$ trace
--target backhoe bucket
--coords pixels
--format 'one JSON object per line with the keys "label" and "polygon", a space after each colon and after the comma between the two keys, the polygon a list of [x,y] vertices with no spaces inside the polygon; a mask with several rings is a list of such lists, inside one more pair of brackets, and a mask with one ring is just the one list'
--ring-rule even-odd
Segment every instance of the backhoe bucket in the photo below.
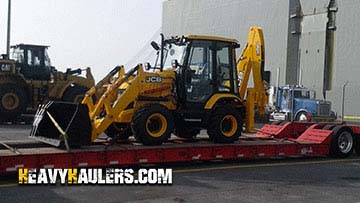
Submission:
{"label": "backhoe bucket", "polygon": [[57,147],[64,144],[70,146],[78,146],[89,145],[91,142],[91,125],[88,113],[88,107],[85,105],[72,103],[51,101],[46,104],[40,106],[35,116],[31,132],[30,137],[39,141],[47,143]]}

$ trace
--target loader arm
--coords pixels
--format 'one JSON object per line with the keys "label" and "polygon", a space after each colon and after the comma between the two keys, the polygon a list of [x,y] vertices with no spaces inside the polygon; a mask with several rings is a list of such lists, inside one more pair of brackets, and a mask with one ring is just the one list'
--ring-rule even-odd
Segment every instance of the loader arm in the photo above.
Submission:
{"label": "loader arm", "polygon": [[[268,100],[267,88],[265,84],[266,84],[262,77],[264,73],[265,52],[264,41],[263,33],[261,28],[257,27],[251,27],[249,31],[247,44],[244,49],[240,58],[237,63],[237,73],[238,71],[240,85],[239,86],[239,94],[240,98],[245,99],[245,93],[246,95],[246,99],[245,104],[246,108],[245,123],[245,132],[254,132],[255,114],[255,108],[257,109],[258,113],[261,117],[265,116],[265,111]],[[248,84],[251,72],[253,76],[254,88],[248,88]]]}
{"label": "loader arm", "polygon": [[124,67],[122,66],[117,66],[111,70],[105,77],[94,86],[89,89],[85,95],[85,96],[81,103],[87,105],[90,111],[94,108],[94,97],[97,98],[101,97],[101,95],[103,95],[106,90],[106,88],[105,86],[109,85],[111,82],[111,78],[117,74],[118,72],[118,77],[121,78],[125,75]]}
{"label": "loader arm", "polygon": [[[113,123],[117,115],[124,111],[138,96],[139,92],[139,85],[141,78],[137,77],[132,78],[132,76],[136,71],[138,76],[143,69],[140,64],[133,68],[124,75],[124,67],[121,66],[118,71],[119,71],[119,76],[114,83],[110,85],[108,89],[104,92],[96,104],[94,104],[90,95],[94,92],[90,92],[84,99],[82,103],[87,105],[89,110],[89,116],[92,126],[92,130],[91,141],[93,141],[110,126],[111,123]],[[130,80],[131,78],[131,85],[127,85],[127,87],[120,97],[118,97],[119,91],[119,87]],[[114,76],[114,73],[109,74]],[[100,88],[101,84],[98,84]],[[103,83],[107,82],[105,80]]]}

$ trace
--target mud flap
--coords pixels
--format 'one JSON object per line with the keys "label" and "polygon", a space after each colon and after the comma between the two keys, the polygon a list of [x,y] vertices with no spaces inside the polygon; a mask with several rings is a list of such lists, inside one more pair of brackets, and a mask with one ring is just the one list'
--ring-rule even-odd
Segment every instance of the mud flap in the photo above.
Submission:
{"label": "mud flap", "polygon": [[[65,137],[69,146],[82,146],[91,144],[91,132],[92,130],[90,120],[88,114],[88,110],[87,105],[64,102],[51,101],[46,104],[42,105],[39,107],[35,116],[31,132],[30,137],[36,140],[58,147],[64,144]],[[64,131],[67,136],[64,137],[56,126],[57,125]],[[53,120],[49,116],[50,114]],[[56,123],[54,123],[54,119]]]}

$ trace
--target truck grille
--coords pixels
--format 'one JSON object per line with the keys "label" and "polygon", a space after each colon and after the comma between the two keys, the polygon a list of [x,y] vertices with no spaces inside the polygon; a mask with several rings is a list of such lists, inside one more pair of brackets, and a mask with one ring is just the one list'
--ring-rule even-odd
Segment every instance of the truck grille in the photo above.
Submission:
{"label": "truck grille", "polygon": [[320,103],[319,106],[319,115],[323,116],[327,116],[330,115],[331,107],[331,103]]}

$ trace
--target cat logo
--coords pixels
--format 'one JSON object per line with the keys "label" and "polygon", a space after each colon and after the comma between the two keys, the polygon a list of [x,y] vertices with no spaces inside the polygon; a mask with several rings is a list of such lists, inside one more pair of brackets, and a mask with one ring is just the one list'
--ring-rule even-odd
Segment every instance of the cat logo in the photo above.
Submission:
{"label": "cat logo", "polygon": [[149,83],[161,83],[162,82],[162,78],[159,76],[153,76],[149,77],[146,77],[146,82]]}

